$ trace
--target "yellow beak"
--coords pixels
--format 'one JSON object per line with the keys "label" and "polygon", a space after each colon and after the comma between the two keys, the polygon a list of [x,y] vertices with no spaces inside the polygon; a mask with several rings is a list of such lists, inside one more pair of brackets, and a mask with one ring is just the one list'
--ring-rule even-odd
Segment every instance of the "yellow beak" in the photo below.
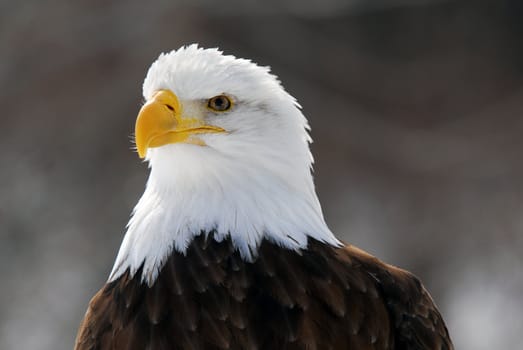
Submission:
{"label": "yellow beak", "polygon": [[140,158],[144,158],[148,148],[159,147],[168,144],[184,142],[200,145],[205,145],[202,141],[191,136],[195,134],[210,133],[221,133],[226,131],[224,129],[214,126],[206,125],[202,120],[195,118],[183,118],[180,102],[175,94],[168,90],[159,90],[141,109],[136,120],[135,131],[135,140],[138,153]]}

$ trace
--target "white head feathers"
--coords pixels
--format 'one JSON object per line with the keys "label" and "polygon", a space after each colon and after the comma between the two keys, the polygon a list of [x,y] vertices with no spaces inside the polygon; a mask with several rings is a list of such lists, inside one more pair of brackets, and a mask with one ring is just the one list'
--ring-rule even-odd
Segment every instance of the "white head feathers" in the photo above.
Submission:
{"label": "white head feathers", "polygon": [[[260,242],[264,238],[290,249],[306,248],[308,236],[335,246],[339,243],[324,222],[319,202],[315,193],[311,170],[313,160],[309,150],[308,124],[295,101],[283,88],[275,76],[269,73],[269,68],[258,66],[250,61],[224,55],[216,49],[204,49],[191,45],[160,56],[150,67],[143,85],[143,95],[147,101],[156,91],[165,89],[174,92],[186,113],[196,114],[213,125],[225,129],[227,133],[198,135],[207,146],[179,143],[148,149],[147,156],[151,170],[145,192],[135,208],[109,280],[114,280],[129,268],[133,275],[143,263],[143,279],[150,284],[155,280],[159,270],[173,249],[184,252],[194,236],[215,230],[216,240],[229,235],[242,256],[248,260],[254,258]],[[234,104],[230,111],[218,114],[205,109],[207,99],[220,94],[231,96]]]}

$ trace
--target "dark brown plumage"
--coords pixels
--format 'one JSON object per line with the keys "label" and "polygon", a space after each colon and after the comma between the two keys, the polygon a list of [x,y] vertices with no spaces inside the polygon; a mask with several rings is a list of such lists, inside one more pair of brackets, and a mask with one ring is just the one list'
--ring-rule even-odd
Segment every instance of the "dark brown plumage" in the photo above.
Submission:
{"label": "dark brown plumage", "polygon": [[173,251],[151,288],[141,282],[141,269],[133,277],[127,272],[116,280],[105,285],[93,298],[78,333],[75,350],[137,349],[363,349],[453,349],[445,324],[430,296],[417,278],[408,272],[386,264],[361,250],[349,245],[339,249],[313,240],[309,241],[308,248],[300,251],[291,251],[266,241],[262,242],[255,262],[245,262],[228,239],[218,243],[209,235],[202,234],[194,239],[185,255]]}

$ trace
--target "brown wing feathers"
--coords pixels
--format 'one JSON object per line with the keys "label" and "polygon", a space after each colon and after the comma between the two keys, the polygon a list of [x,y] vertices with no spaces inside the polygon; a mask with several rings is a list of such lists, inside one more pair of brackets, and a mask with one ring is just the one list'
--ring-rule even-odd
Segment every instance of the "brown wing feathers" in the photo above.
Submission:
{"label": "brown wing feathers", "polygon": [[394,349],[404,349],[408,350],[421,349],[432,349],[451,350],[453,346],[443,319],[429,294],[417,277],[407,271],[385,264],[367,253],[353,246],[346,246],[344,251],[362,264],[362,268],[375,278],[380,292],[386,302],[394,329],[395,343]]}
{"label": "brown wing feathers", "polygon": [[115,281],[106,285],[92,300],[78,334],[76,349],[289,349],[452,349],[444,323],[430,297],[418,280],[407,272],[392,267],[353,247],[334,248],[312,240],[307,250],[294,253],[264,240],[254,262],[244,262],[229,240],[218,242],[203,233],[193,241],[186,254],[173,253],[150,288],[141,283],[141,270],[131,278],[128,272]]}

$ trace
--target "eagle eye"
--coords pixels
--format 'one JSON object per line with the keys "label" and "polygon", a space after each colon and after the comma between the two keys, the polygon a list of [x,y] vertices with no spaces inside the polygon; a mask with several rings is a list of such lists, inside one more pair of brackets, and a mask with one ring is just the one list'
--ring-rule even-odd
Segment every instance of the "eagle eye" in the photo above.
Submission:
{"label": "eagle eye", "polygon": [[218,112],[223,112],[229,110],[232,106],[232,102],[229,97],[228,97],[224,95],[218,95],[208,100],[208,102],[207,106],[212,110]]}

